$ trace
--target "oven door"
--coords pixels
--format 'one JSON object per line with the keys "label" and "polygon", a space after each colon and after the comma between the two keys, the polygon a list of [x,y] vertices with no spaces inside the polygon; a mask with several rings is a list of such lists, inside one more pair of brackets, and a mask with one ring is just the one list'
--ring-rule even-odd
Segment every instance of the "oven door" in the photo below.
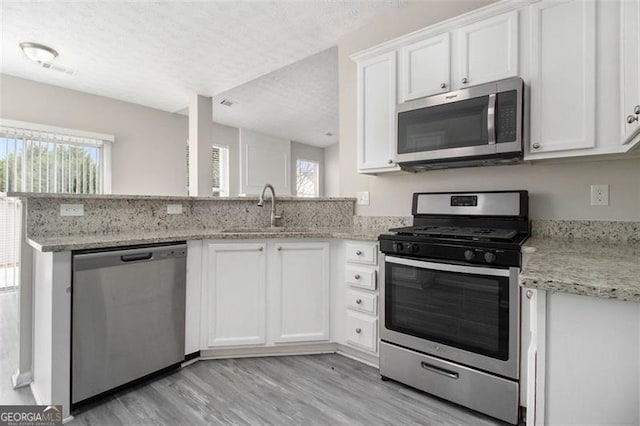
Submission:
{"label": "oven door", "polygon": [[519,379],[519,321],[518,268],[505,269],[430,262],[401,257],[386,256],[384,263],[384,282],[381,288],[381,340],[488,372],[514,379]]}

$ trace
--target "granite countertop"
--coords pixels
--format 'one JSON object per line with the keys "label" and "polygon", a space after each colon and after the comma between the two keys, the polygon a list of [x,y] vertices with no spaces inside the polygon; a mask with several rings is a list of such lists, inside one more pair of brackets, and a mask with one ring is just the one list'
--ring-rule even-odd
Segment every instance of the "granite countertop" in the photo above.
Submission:
{"label": "granite countertop", "polygon": [[377,241],[379,233],[367,230],[343,228],[325,229],[297,228],[283,228],[272,230],[268,228],[262,229],[245,229],[240,228],[228,230],[217,229],[205,230],[181,230],[135,233],[63,236],[44,237],[40,238],[36,237],[27,239],[30,245],[41,252],[50,252],[102,248],[110,247],[170,242],[184,240],[219,239],[271,239],[275,238],[292,239],[322,239],[326,238],[367,241]]}
{"label": "granite countertop", "polygon": [[520,281],[523,286],[531,288],[627,301],[640,302],[640,244],[632,242],[616,242],[575,239],[534,237],[527,241],[523,251],[529,259],[520,275]]}

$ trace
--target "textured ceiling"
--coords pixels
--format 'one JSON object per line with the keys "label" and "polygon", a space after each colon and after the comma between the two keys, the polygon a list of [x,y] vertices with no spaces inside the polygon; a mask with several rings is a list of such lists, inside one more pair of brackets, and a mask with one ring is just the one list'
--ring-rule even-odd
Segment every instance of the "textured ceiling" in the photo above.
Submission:
{"label": "textured ceiling", "polygon": [[[171,111],[178,111],[185,107],[190,93],[214,96],[335,46],[339,37],[363,25],[388,10],[410,4],[411,0],[212,1],[187,2],[129,1],[21,2],[2,0],[0,4],[1,72],[46,83]],[[256,90],[260,104],[269,104],[283,118],[301,119],[298,111],[304,109],[310,126],[328,127],[323,118],[335,114],[336,99],[328,94],[330,89],[337,95],[335,70],[312,69],[303,63],[228,93],[248,109],[251,99],[250,90]],[[77,74],[73,76],[41,68],[26,59],[17,46],[22,41],[40,42],[58,50],[60,54],[55,63],[76,70]],[[219,113],[223,120],[247,123],[246,127],[265,128],[271,118],[255,116],[256,126],[232,113]],[[332,88],[322,88],[294,72],[297,66],[310,79],[321,79]],[[335,51],[321,53],[318,57],[335,62]],[[271,83],[283,89],[284,94],[278,97],[274,88],[265,87]],[[291,122],[294,129],[303,124]],[[282,123],[272,128],[282,128]]]}
{"label": "textured ceiling", "polygon": [[[327,146],[338,142],[338,77],[337,48],[334,47],[268,74],[213,97],[213,118],[216,122],[240,128],[248,128],[264,133],[318,146]],[[221,105],[222,98],[233,102],[232,106]],[[325,132],[331,132],[332,136],[326,136]]]}

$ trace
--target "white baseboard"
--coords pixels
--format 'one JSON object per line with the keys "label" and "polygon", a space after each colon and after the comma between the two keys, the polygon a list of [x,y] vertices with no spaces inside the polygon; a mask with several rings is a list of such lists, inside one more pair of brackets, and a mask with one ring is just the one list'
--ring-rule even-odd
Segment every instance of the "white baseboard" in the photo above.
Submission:
{"label": "white baseboard", "polygon": [[337,354],[360,362],[375,368],[378,369],[379,367],[379,359],[376,354],[372,354],[366,353],[360,350],[345,345],[337,344],[337,348],[336,352]]}
{"label": "white baseboard", "polygon": [[14,389],[16,389],[30,385],[32,381],[32,373],[31,371],[19,373],[21,372],[17,371],[12,375],[12,384]]}
{"label": "white baseboard", "polygon": [[310,344],[263,347],[239,347],[201,350],[199,359],[203,360],[210,359],[237,358],[271,356],[307,355],[329,353],[336,353],[336,343],[319,343],[317,344]]}

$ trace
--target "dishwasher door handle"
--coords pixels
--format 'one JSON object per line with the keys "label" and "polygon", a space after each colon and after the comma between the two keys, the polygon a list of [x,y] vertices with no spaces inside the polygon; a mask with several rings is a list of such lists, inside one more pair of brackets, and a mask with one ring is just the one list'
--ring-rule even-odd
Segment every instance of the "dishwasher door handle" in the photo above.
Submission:
{"label": "dishwasher door handle", "polygon": [[120,258],[122,262],[132,262],[151,259],[153,257],[153,253],[151,252],[147,252],[149,253],[143,253],[127,255],[122,255]]}

